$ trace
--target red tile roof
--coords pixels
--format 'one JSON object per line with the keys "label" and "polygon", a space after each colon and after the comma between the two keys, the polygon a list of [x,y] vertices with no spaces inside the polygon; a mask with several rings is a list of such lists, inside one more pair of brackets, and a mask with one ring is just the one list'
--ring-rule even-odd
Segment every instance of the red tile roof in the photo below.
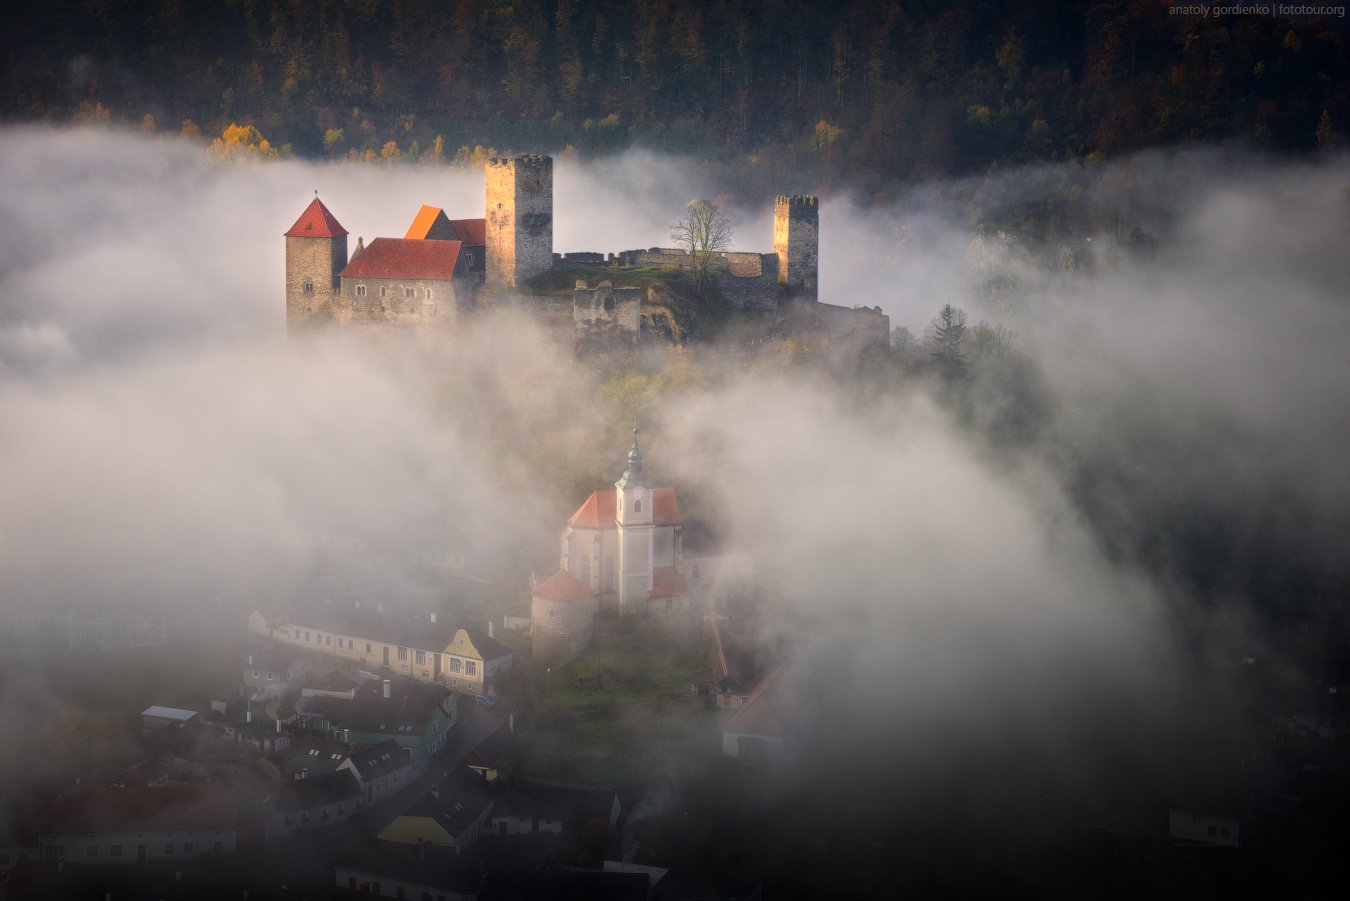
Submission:
{"label": "red tile roof", "polygon": [[[569,525],[580,528],[609,528],[615,525],[617,499],[615,489],[595,491],[579,508],[569,521]],[[675,491],[672,487],[653,488],[653,524],[658,525],[673,525],[681,523]]]}
{"label": "red tile roof", "polygon": [[783,668],[779,667],[769,674],[752,692],[727,725],[726,732],[781,737],[789,731],[797,715],[797,711],[786,697],[781,678]]}
{"label": "red tile roof", "polygon": [[344,278],[449,280],[453,278],[461,246],[459,241],[376,238],[339,274]]}
{"label": "red tile roof", "polygon": [[423,204],[404,237],[409,240],[456,240],[458,236],[442,209]]}
{"label": "red tile roof", "polygon": [[59,796],[50,809],[47,831],[94,833],[236,828],[238,816],[237,803],[232,793],[221,786],[202,783],[191,783],[150,788],[145,787],[72,789]]}
{"label": "red tile roof", "polygon": [[319,199],[316,197],[296,221],[289,231],[285,233],[285,237],[317,237],[328,238],[344,236],[348,233]]}
{"label": "red tile roof", "polygon": [[687,594],[687,587],[684,579],[675,566],[655,566],[653,570],[653,585],[649,592],[649,598],[659,598],[680,597]]}
{"label": "red tile roof", "polygon": [[532,592],[532,597],[548,601],[579,601],[590,600],[595,597],[587,585],[566,571],[560,570],[536,586]]}
{"label": "red tile roof", "polygon": [[486,222],[485,217],[476,219],[462,219],[450,220],[450,223],[459,239],[466,245],[475,246],[485,246]]}

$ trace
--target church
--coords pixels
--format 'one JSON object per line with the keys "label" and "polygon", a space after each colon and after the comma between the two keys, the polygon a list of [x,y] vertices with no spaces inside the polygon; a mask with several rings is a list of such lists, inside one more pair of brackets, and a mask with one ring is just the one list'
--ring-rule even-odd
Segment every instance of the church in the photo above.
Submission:
{"label": "church", "polygon": [[682,568],[681,520],[675,488],[655,486],[644,469],[636,424],[626,470],[613,488],[594,491],[570,518],[561,538],[560,568],[585,584],[598,600],[598,608],[616,610],[622,614],[653,614],[683,623],[690,621],[689,594]]}

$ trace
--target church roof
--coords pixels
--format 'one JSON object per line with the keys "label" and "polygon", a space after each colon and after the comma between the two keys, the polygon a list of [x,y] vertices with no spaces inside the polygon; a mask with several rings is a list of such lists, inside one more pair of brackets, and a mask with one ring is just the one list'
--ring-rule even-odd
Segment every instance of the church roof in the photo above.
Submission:
{"label": "church roof", "polygon": [[442,209],[427,205],[422,205],[404,237],[407,240],[425,240],[429,239],[454,240],[457,236],[449,220]]}
{"label": "church roof", "polygon": [[[610,528],[615,526],[617,501],[615,489],[596,490],[578,509],[569,520],[569,525],[579,528]],[[677,525],[681,521],[674,487],[652,488],[653,500],[653,525]]]}
{"label": "church roof", "polygon": [[664,598],[685,596],[688,592],[686,582],[675,566],[655,566],[653,570],[653,584],[649,592],[649,598]]}
{"label": "church roof", "polygon": [[348,235],[347,231],[316,196],[290,229],[285,233],[285,237],[313,237],[331,238]]}
{"label": "church roof", "polygon": [[560,570],[536,586],[532,592],[532,597],[548,601],[567,601],[588,600],[594,598],[593,594],[587,585],[565,570]]}
{"label": "church roof", "polygon": [[779,737],[784,736],[790,729],[799,712],[787,697],[782,678],[783,668],[780,666],[768,675],[753,691],[728,723],[725,731],[735,733]]}
{"label": "church roof", "polygon": [[450,280],[454,276],[461,246],[459,241],[376,238],[339,274],[344,278]]}

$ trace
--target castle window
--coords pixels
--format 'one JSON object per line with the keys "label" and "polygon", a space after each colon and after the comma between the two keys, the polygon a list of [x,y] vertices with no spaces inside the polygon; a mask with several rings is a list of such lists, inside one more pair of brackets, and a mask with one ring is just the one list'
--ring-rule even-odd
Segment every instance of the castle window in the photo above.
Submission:
{"label": "castle window", "polygon": [[634,505],[634,513],[640,513],[642,509],[642,502],[640,499],[636,499]]}
{"label": "castle window", "polygon": [[314,285],[312,281],[308,280],[304,282],[303,289],[304,294],[312,294],[314,290]]}
{"label": "castle window", "polygon": [[415,296],[415,289],[411,287],[405,287],[404,292],[404,297],[407,299],[413,299]]}
{"label": "castle window", "polygon": [[382,298],[387,297],[388,291],[387,286],[380,286],[380,295]]}
{"label": "castle window", "polygon": [[356,297],[362,297],[366,296],[366,285],[358,285],[354,288]]}
{"label": "castle window", "polygon": [[424,291],[424,295],[425,299],[430,300],[432,299],[432,289],[427,287]]}

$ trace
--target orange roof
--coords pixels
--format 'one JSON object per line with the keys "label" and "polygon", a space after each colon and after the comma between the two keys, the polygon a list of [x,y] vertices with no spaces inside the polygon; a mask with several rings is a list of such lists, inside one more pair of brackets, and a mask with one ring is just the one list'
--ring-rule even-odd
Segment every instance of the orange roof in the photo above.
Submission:
{"label": "orange roof", "polygon": [[588,586],[565,570],[561,570],[537,585],[532,592],[532,597],[549,601],[576,601],[593,599],[594,596]]}
{"label": "orange roof", "polygon": [[157,787],[97,788],[72,789],[59,796],[51,807],[47,830],[53,832],[122,832],[235,828],[238,818],[237,803],[232,793],[221,786],[203,783],[190,783]]}
{"label": "orange roof", "polygon": [[790,706],[780,681],[782,670],[781,665],[768,675],[753,691],[725,727],[728,732],[769,736],[781,736],[787,733],[796,717],[798,711]]}
{"label": "orange roof", "polygon": [[339,274],[344,278],[451,280],[454,276],[461,245],[459,241],[376,238]]}
{"label": "orange roof", "polygon": [[319,199],[315,198],[285,235],[287,237],[315,237],[330,238],[344,236],[348,233]]}
{"label": "orange roof", "polygon": [[450,220],[450,224],[453,228],[457,238],[467,245],[474,246],[485,246],[486,222],[485,217],[475,219],[462,219]]}
{"label": "orange roof", "polygon": [[653,570],[653,585],[649,592],[649,598],[658,598],[679,597],[687,594],[687,587],[684,579],[680,574],[675,566],[655,566]]}
{"label": "orange roof", "polygon": [[[569,525],[579,528],[612,528],[615,524],[617,499],[615,489],[596,490],[578,509],[569,521]],[[672,487],[653,488],[653,524],[658,525],[675,525],[681,522],[675,491]]]}
{"label": "orange roof", "polygon": [[456,240],[458,236],[442,209],[423,204],[405,236],[406,240]]}

